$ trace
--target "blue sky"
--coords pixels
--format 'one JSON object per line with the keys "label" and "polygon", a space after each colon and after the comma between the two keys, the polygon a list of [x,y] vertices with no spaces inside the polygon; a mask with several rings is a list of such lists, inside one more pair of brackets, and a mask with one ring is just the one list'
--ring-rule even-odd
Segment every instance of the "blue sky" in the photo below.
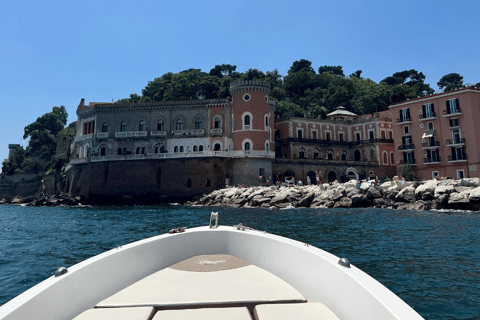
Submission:
{"label": "blue sky", "polygon": [[244,71],[251,67],[268,72],[276,68],[284,76],[295,60],[309,59],[316,70],[323,65],[342,65],[346,74],[363,69],[363,76],[378,82],[395,72],[411,69],[421,70],[427,77],[425,81],[438,91],[436,83],[443,75],[454,72],[463,76],[465,83],[480,83],[480,18],[480,1],[419,0],[415,1],[224,1],[122,1],[19,1],[2,1],[0,6],[0,105],[2,134],[0,140],[0,160],[8,157],[8,143],[27,143],[22,140],[24,127],[55,106],[65,105],[69,114],[69,123],[76,120],[75,112],[81,97],[88,102],[107,102],[127,97],[132,93],[140,94],[147,82],[168,72],[177,72],[191,68],[197,68],[207,72],[217,64],[226,63],[237,65],[237,71]]}

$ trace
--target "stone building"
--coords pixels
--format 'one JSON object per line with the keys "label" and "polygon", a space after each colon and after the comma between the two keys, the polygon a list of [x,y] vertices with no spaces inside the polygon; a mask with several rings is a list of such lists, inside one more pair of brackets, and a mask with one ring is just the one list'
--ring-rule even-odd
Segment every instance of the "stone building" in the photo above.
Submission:
{"label": "stone building", "polygon": [[342,107],[338,107],[335,111],[327,115],[326,119],[316,119],[292,117],[276,119],[275,124],[276,148],[276,159],[273,165],[274,172],[284,176],[294,176],[296,180],[306,181],[308,176],[311,182],[316,181],[315,172],[321,169],[323,181],[328,182],[336,180],[345,181],[351,178],[356,179],[370,178],[377,176],[381,179],[390,178],[395,174],[395,162],[393,132],[393,124],[389,111],[375,113],[360,116],[346,110]]}
{"label": "stone building", "polygon": [[85,103],[83,98],[77,109],[77,123],[69,171],[68,191],[90,197],[105,195],[113,190],[127,194],[156,195],[160,197],[173,192],[187,197],[222,187],[227,183],[233,184],[244,183],[249,185],[258,184],[258,176],[270,177],[272,173],[272,161],[275,157],[273,129],[275,102],[269,101],[270,83],[258,81],[233,82],[230,87],[231,99],[214,99],[124,104],[112,103]]}
{"label": "stone building", "polygon": [[431,179],[437,175],[458,179],[466,177],[480,177],[480,126],[480,88],[470,87],[443,93],[436,94],[409,100],[389,106],[392,114],[396,115],[396,122],[394,128],[394,135],[396,139],[396,163],[398,174],[401,175],[403,164],[409,164],[415,167],[418,179]]}

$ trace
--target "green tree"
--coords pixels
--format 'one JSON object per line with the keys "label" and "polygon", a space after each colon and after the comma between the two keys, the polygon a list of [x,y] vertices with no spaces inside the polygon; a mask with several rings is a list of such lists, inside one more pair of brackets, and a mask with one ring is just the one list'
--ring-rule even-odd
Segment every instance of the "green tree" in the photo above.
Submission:
{"label": "green tree", "polygon": [[215,76],[219,78],[221,78],[228,75],[228,76],[232,76],[236,71],[237,66],[235,65],[226,64],[223,64],[219,65],[215,65],[215,67],[210,70],[209,75],[211,76]]}
{"label": "green tree", "polygon": [[414,166],[408,163],[406,163],[401,166],[401,168],[402,176],[408,181],[412,181],[416,179],[418,179],[418,174],[416,166]]}
{"label": "green tree", "polygon": [[53,155],[56,149],[56,138],[58,134],[63,128],[66,123],[67,115],[65,108],[62,106],[60,107],[53,107],[51,112],[38,117],[36,121],[28,125],[24,129],[24,139],[30,138],[28,146],[26,150],[28,156],[38,156],[43,158],[47,158]]}
{"label": "green tree", "polygon": [[[341,78],[345,77],[342,66],[330,66],[324,65],[326,66],[321,66],[318,71],[319,74],[326,73],[324,72],[332,74],[336,76],[336,78]],[[361,71],[360,72],[361,74]]]}
{"label": "green tree", "polygon": [[300,59],[302,60],[298,60],[293,63],[288,72],[289,75],[293,73],[296,73],[301,71],[315,73],[315,72],[312,66],[312,62],[308,60],[304,59]]}
{"label": "green tree", "polygon": [[403,101],[407,99],[415,98],[419,96],[423,96],[434,93],[434,90],[429,86],[431,85],[425,83],[426,76],[421,72],[413,69],[403,71],[394,73],[393,75],[385,78],[381,82],[386,84],[392,87],[392,91],[391,102],[399,102]]}
{"label": "green tree", "polygon": [[451,74],[444,75],[437,83],[438,87],[445,92],[447,92],[458,88],[463,87],[463,76],[461,76],[457,73],[449,73]]}
{"label": "green tree", "polygon": [[9,160],[4,162],[3,161],[2,172],[8,175],[12,175],[13,174],[17,171],[21,171],[22,165],[24,161],[25,157],[25,151],[23,147],[24,146],[19,146],[19,147],[15,149],[15,156],[11,158],[7,159]]}
{"label": "green tree", "polygon": [[358,70],[348,76],[351,78],[356,77],[358,78],[361,78],[362,70]]}

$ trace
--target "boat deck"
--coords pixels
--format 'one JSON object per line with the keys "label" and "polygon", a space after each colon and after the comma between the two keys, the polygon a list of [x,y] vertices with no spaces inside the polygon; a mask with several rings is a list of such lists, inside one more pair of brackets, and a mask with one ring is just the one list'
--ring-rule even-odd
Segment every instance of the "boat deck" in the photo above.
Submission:
{"label": "boat deck", "polygon": [[276,319],[295,320],[318,319],[339,320],[337,316],[322,303],[309,303],[305,297],[287,282],[267,271],[231,255],[219,254],[217,255],[202,255],[189,258],[152,274],[121,290],[97,304],[94,309],[87,310],[75,318],[75,320],[124,320],[202,319],[271,320]]}

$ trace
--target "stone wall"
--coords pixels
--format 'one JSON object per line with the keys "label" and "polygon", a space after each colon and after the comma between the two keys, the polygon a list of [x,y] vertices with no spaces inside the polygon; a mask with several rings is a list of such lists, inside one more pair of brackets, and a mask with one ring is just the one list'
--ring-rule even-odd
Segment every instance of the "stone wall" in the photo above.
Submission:
{"label": "stone wall", "polygon": [[128,202],[143,203],[153,203],[190,200],[195,196],[210,192],[225,186],[225,178],[231,174],[231,160],[226,160],[222,158],[204,158],[200,159],[150,160],[132,161],[114,161],[72,166],[67,172],[64,191],[71,196],[80,196],[84,198],[85,203],[111,204]]}
{"label": "stone wall", "polygon": [[37,196],[41,194],[42,190],[42,177],[38,175],[32,174],[20,174],[10,175],[0,174],[0,203],[22,203],[31,201]]}

